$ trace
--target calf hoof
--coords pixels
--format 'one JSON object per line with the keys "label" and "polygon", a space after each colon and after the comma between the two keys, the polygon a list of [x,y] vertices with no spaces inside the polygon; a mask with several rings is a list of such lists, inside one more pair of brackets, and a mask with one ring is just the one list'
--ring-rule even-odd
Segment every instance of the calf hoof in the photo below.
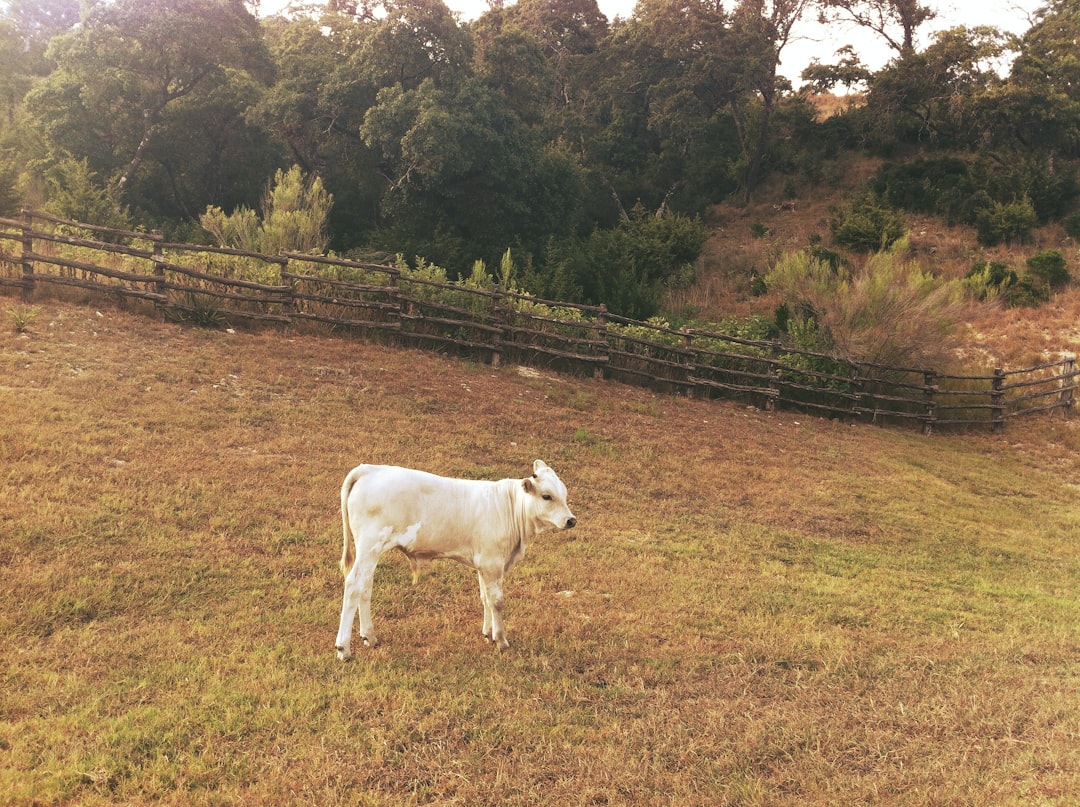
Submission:
{"label": "calf hoof", "polygon": [[336,646],[337,656],[341,661],[348,661],[352,658],[352,654],[349,648],[341,646]]}
{"label": "calf hoof", "polygon": [[362,637],[363,642],[366,647],[374,648],[378,646],[379,642],[378,638],[373,635],[371,636],[366,636]]}

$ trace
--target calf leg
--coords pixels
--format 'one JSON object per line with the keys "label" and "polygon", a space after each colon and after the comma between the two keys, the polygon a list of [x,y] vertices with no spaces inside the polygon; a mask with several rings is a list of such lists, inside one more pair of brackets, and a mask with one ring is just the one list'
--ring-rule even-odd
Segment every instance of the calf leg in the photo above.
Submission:
{"label": "calf leg", "polygon": [[373,647],[379,643],[373,629],[370,607],[372,586],[378,555],[369,551],[362,554],[358,551],[358,555],[351,569],[345,578],[342,609],[337,638],[335,643],[338,656],[341,660],[348,660],[351,656],[351,638],[354,620],[359,614],[361,638],[366,645]]}
{"label": "calf leg", "polygon": [[484,613],[482,634],[485,638],[490,639],[492,630],[492,619],[491,608],[487,593],[487,589],[482,572],[477,572],[479,585],[480,597]]}
{"label": "calf leg", "polygon": [[502,572],[486,572],[482,570],[479,572],[480,580],[481,594],[485,607],[485,617],[484,634],[500,649],[507,649],[509,644],[505,637],[502,612],[503,606]]}

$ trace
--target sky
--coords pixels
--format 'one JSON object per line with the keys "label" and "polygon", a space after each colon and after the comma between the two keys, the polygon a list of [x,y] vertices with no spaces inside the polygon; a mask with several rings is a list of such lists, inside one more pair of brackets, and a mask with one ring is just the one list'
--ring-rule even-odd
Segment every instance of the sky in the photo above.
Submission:
{"label": "sky", "polygon": [[[827,29],[816,22],[816,14],[810,13],[811,19],[804,20],[781,55],[780,73],[798,86],[800,72],[815,58],[824,63],[830,63],[837,49],[847,44],[853,45],[864,64],[872,70],[880,69],[893,54],[880,37],[854,26],[833,26]],[[928,3],[938,11],[938,18],[923,28],[915,46],[920,50],[929,44],[932,32],[962,25],[966,26],[991,25],[1015,33],[1022,33],[1029,29],[1034,11],[1046,4],[1046,0],[947,0]],[[486,0],[444,0],[447,6],[464,20],[472,20],[484,13],[488,7]],[[611,20],[618,16],[631,17],[636,0],[598,0],[599,9]],[[287,0],[262,0],[262,16],[275,13],[289,4]]]}

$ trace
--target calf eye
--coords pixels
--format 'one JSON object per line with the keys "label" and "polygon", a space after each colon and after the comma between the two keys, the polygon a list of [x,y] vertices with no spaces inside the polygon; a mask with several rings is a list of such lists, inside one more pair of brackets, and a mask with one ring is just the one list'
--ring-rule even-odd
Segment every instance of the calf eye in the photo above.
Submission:
{"label": "calf eye", "polygon": [[550,501],[552,500],[552,496],[547,494],[545,494],[541,497],[546,501]]}

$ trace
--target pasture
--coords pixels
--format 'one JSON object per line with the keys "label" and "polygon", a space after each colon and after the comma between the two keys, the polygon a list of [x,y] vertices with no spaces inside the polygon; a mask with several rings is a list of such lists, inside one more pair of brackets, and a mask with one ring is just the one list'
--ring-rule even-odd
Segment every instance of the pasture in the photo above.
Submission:
{"label": "pasture", "polygon": [[[313,334],[231,333],[162,324],[134,314],[49,300],[23,334],[0,322],[0,792],[9,804],[593,805],[1068,804],[1080,790],[1080,432],[1075,421],[1034,417],[994,434],[932,436],[665,396],[622,385],[484,365]],[[552,465],[569,488],[577,529],[540,536],[506,582],[509,652],[497,653],[481,637],[475,574],[450,562],[434,563],[413,587],[404,557],[385,557],[376,576],[373,613],[382,644],[342,664],[333,649],[341,596],[338,490],[345,472],[360,461],[386,462],[474,478],[523,477],[536,457]]]}

